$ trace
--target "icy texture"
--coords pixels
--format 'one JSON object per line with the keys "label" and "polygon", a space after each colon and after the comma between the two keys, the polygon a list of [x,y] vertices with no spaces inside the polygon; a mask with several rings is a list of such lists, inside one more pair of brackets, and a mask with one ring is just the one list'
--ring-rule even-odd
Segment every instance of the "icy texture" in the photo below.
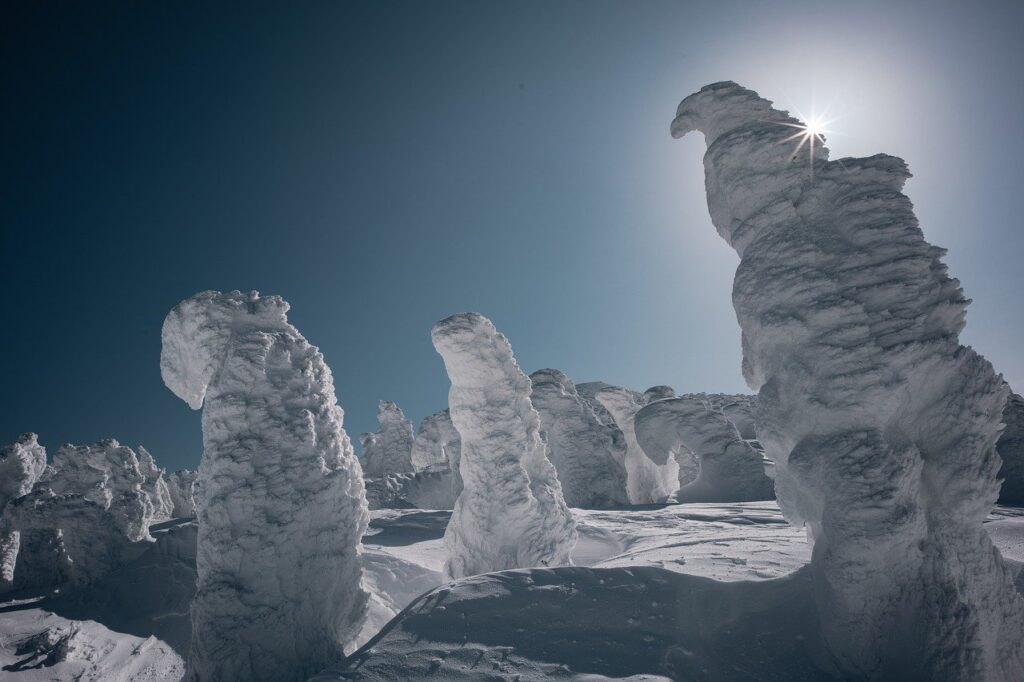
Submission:
{"label": "icy texture", "polygon": [[563,372],[553,369],[542,369],[530,375],[532,386],[531,402],[540,416],[542,433],[547,444],[549,458],[556,469],[566,503],[572,507],[603,507],[628,504],[625,469],[622,462],[622,453],[617,447],[613,429],[599,422],[590,406],[580,398],[572,381]]}
{"label": "icy texture", "polygon": [[630,503],[635,504],[663,503],[669,500],[679,487],[679,465],[673,457],[659,464],[645,455],[637,440],[634,425],[634,418],[644,404],[644,397],[628,389],[617,387],[608,387],[600,390],[595,397],[612,417],[623,435],[626,447],[624,463],[627,476],[627,492]]}
{"label": "icy texture", "polygon": [[1007,389],[987,361],[958,341],[967,301],[939,259],[944,251],[925,242],[902,186],[910,174],[903,160],[885,155],[830,162],[824,145],[815,145],[812,176],[806,147],[794,157],[793,119],[750,90],[720,82],[684,99],[671,126],[674,137],[697,129],[706,135],[706,186],[712,222],[741,258],[732,295],[742,333],[744,377],[759,394],[757,429],[766,453],[774,462],[778,501],[790,522],[805,523],[814,542],[811,568],[822,631],[845,676],[857,678],[974,680],[1024,680],[1024,603],[1013,587],[1010,574],[981,525],[998,496],[996,440]]}
{"label": "icy texture", "polygon": [[1006,426],[997,443],[996,448],[1002,460],[1002,465],[998,475],[1003,481],[998,501],[1002,504],[1024,506],[1024,398],[1017,394],[1011,393],[1004,408],[1002,420]]}
{"label": "icy texture", "polygon": [[196,516],[194,492],[197,473],[195,471],[184,469],[171,474],[167,482],[172,505],[172,515],[175,518],[192,517]]}
{"label": "icy texture", "polygon": [[414,469],[411,458],[413,446],[413,427],[402,411],[394,402],[380,400],[377,415],[380,428],[377,432],[361,434],[360,438],[363,451],[361,462],[364,475],[368,477],[380,476],[392,473],[401,473],[410,472]]}
{"label": "icy texture", "polygon": [[153,522],[160,522],[172,518],[174,506],[167,481],[164,477],[164,470],[158,467],[154,458],[145,448],[140,446],[138,456],[141,472],[144,478],[143,488],[152,506],[152,516]]}
{"label": "icy texture", "polygon": [[[680,487],[675,497],[678,502],[739,502],[771,499],[773,495],[773,482],[765,475],[761,455],[742,439],[733,424],[721,413],[716,411],[705,401],[690,396],[656,401],[642,408],[635,416],[634,423],[637,440],[646,455],[659,465],[675,457],[680,465]],[[696,462],[696,472],[690,471],[691,462]]]}
{"label": "icy texture", "polygon": [[45,483],[57,496],[76,495],[99,506],[110,514],[116,527],[130,540],[137,541],[150,538],[148,528],[154,520],[152,502],[143,487],[146,479],[141,470],[138,457],[130,447],[121,445],[115,439],[105,439],[91,446],[66,445],[59,448],[53,459],[53,473],[43,478]]}
{"label": "icy texture", "polygon": [[424,418],[414,439],[411,459],[415,470],[420,471],[428,469],[441,468],[458,469],[453,464],[458,462],[460,443],[460,437],[451,420],[449,410],[445,409]]}
{"label": "icy texture", "polygon": [[566,565],[577,538],[574,519],[565,503],[555,469],[547,457],[545,444],[540,434],[540,420],[530,401],[531,383],[517,365],[508,342],[488,319],[476,313],[460,313],[436,323],[431,333],[434,346],[443,359],[452,384],[449,394],[450,416],[461,437],[460,470],[465,486],[456,504],[444,538],[450,554],[444,570],[447,577],[458,577],[511,568]]}
{"label": "icy texture", "polygon": [[27,433],[20,436],[15,442],[0,449],[0,515],[9,501],[23,496],[29,493],[46,468],[46,451],[38,442],[36,433]]}
{"label": "icy texture", "polygon": [[336,401],[331,373],[320,352],[286,320],[288,305],[281,297],[236,292],[203,292],[178,304],[163,324],[161,370],[166,385],[195,409],[202,408],[204,450],[196,487],[196,507],[199,529],[197,556],[197,593],[192,605],[193,632],[189,666],[189,679],[299,680],[341,658],[342,646],[358,635],[368,598],[360,583],[359,544],[368,516],[360,467],[342,424],[343,414]]}

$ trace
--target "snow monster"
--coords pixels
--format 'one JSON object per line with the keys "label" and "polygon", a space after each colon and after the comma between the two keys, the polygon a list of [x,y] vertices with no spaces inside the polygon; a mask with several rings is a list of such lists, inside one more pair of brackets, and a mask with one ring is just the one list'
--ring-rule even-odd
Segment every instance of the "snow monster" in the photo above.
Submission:
{"label": "snow monster", "polygon": [[192,640],[187,676],[191,680],[299,681],[339,661],[363,623],[368,596],[362,586],[359,546],[368,518],[362,472],[342,423],[344,414],[337,404],[331,372],[320,353],[287,321],[288,304],[278,296],[206,291],[181,302],[168,314],[162,329],[161,374],[166,385],[194,409],[202,409],[204,451],[194,489],[198,523],[197,592],[191,606]]}
{"label": "snow monster", "polygon": [[682,101],[670,129],[675,138],[699,130],[706,139],[705,171],[708,205],[715,228],[740,256],[732,297],[742,333],[743,373],[750,388],[759,391],[758,435],[774,465],[778,499],[789,521],[806,525],[813,547],[811,569],[822,634],[845,676],[853,679],[1024,680],[1024,602],[1015,590],[1010,573],[981,525],[999,494],[997,441],[1007,388],[986,359],[958,342],[968,301],[940,259],[945,251],[926,242],[902,186],[910,175],[904,160],[886,155],[830,161],[824,144],[807,145],[796,155],[794,135],[808,137],[798,121],[749,90],[728,81],[707,86]]}

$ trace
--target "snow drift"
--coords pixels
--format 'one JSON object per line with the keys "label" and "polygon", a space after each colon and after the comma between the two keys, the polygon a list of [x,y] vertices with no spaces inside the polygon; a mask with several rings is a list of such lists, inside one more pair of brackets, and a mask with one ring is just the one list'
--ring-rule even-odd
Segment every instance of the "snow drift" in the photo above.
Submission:
{"label": "snow drift", "polygon": [[516,364],[508,341],[488,319],[476,313],[461,313],[437,322],[432,329],[432,343],[443,359],[451,384],[448,401],[452,420],[461,437],[461,458],[459,466],[464,484],[444,537],[450,555],[444,569],[447,577],[459,577],[503,569],[534,566],[555,566],[569,564],[569,554],[577,538],[574,519],[566,506],[555,469],[547,458],[545,445],[540,434],[540,420],[530,401],[531,383]]}
{"label": "snow drift", "polygon": [[944,251],[926,242],[902,187],[910,174],[903,160],[886,155],[830,161],[824,144],[794,156],[793,127],[801,124],[754,93],[733,83],[716,83],[682,100],[671,128],[676,138],[696,129],[704,134],[706,187],[711,218],[719,233],[741,256],[732,296],[742,331],[743,371],[748,384],[759,392],[757,430],[767,456],[774,461],[778,501],[790,522],[806,524],[814,545],[810,569],[823,634],[844,675],[859,678],[970,680],[1015,680],[1024,678],[1024,603],[981,524],[998,496],[996,441],[1007,389],[986,360],[958,341],[968,302],[940,259]]}
{"label": "snow drift", "polygon": [[207,291],[181,302],[167,315],[162,332],[161,372],[166,385],[194,409],[202,409],[204,451],[198,474],[195,504],[198,518],[197,591],[192,606],[192,642],[188,666],[190,679],[301,680],[341,659],[343,647],[359,633],[368,598],[360,583],[359,543],[368,519],[360,466],[342,425],[343,412],[337,405],[331,373],[322,356],[287,320],[288,305],[281,297]]}

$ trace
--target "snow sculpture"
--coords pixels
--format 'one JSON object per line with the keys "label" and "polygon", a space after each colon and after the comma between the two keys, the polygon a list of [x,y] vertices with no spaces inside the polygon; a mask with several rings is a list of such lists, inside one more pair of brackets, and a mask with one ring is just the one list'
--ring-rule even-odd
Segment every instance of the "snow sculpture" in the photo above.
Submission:
{"label": "snow sculpture", "polygon": [[196,480],[196,472],[184,468],[171,474],[167,482],[172,505],[172,518],[179,518],[195,517],[194,489]]}
{"label": "snow sculpture", "polygon": [[531,383],[517,365],[508,342],[488,319],[477,313],[461,313],[437,322],[432,329],[432,343],[443,359],[452,384],[449,393],[450,416],[461,437],[461,459],[459,465],[464,484],[444,536],[449,555],[445,568],[446,577],[453,578],[519,567],[568,565],[577,538],[574,519],[565,503],[555,469],[547,458],[545,445],[540,434],[540,420],[530,401]]}
{"label": "snow sculpture", "polygon": [[56,496],[77,495],[108,512],[116,527],[131,541],[151,540],[148,528],[154,520],[152,503],[143,488],[145,481],[137,455],[130,447],[120,445],[116,439],[105,439],[91,446],[65,445],[58,449],[53,459],[53,472],[43,480]]}
{"label": "snow sculpture", "polygon": [[24,433],[15,442],[0,449],[0,513],[2,513],[8,502],[28,494],[46,468],[46,450],[39,444],[36,433]]}
{"label": "snow sculpture", "polygon": [[673,457],[659,464],[645,455],[637,440],[634,425],[634,418],[644,404],[642,396],[630,390],[618,387],[607,387],[597,393],[596,398],[612,417],[623,435],[626,448],[624,463],[627,476],[627,487],[628,497],[631,504],[652,504],[663,503],[669,500],[679,487],[679,465]]}
{"label": "snow sculpture", "polygon": [[415,470],[419,471],[438,468],[453,468],[452,463],[458,461],[458,453],[460,445],[460,439],[457,431],[452,423],[449,410],[445,409],[424,418],[414,439],[411,459]]}
{"label": "snow sculpture", "polygon": [[765,474],[761,455],[742,439],[730,421],[704,401],[689,397],[656,400],[636,413],[634,423],[637,440],[646,455],[661,466],[675,456],[680,465],[680,487],[675,497],[678,502],[738,502],[773,499],[773,482]]}
{"label": "snow sculpture", "polygon": [[553,369],[542,369],[530,375],[532,386],[531,402],[540,416],[542,432],[548,447],[549,458],[556,469],[566,503],[571,507],[604,507],[628,504],[626,489],[626,475],[621,452],[617,447],[612,429],[600,423],[587,403],[580,398],[571,379],[560,371]]}
{"label": "snow sculpture", "polygon": [[758,391],[758,436],[774,464],[778,501],[790,522],[805,524],[814,543],[811,567],[823,636],[847,678],[867,679],[1024,680],[1024,603],[981,524],[998,495],[996,441],[1007,389],[986,360],[958,341],[967,301],[940,259],[944,251],[925,242],[902,186],[910,174],[903,160],[885,155],[831,162],[826,147],[817,144],[794,155],[792,135],[800,123],[755,94],[733,83],[717,83],[682,100],[671,128],[674,138],[698,129],[706,138],[705,171],[709,210],[716,229],[741,257],[732,294],[741,331],[746,383]]}
{"label": "snow sculpture", "polygon": [[152,507],[152,522],[161,522],[172,518],[174,506],[168,484],[164,477],[164,470],[158,467],[154,458],[144,447],[140,446],[138,456],[139,463],[141,472],[144,478],[143,489]]}
{"label": "snow sculpture", "polygon": [[196,488],[196,509],[199,526],[197,556],[197,592],[192,605],[193,632],[188,677],[194,680],[303,680],[342,657],[342,647],[357,635],[365,614],[367,595],[361,585],[359,543],[368,521],[361,470],[342,425],[343,413],[336,402],[331,372],[320,353],[287,320],[288,305],[281,297],[207,291],[181,302],[168,314],[162,329],[161,373],[166,385],[194,409],[202,408],[204,451]]}
{"label": "snow sculpture", "polygon": [[413,471],[411,456],[413,447],[413,427],[402,411],[394,402],[380,400],[377,415],[380,428],[377,432],[361,434],[360,438],[363,449],[362,462],[363,474],[368,477],[379,476],[391,473],[403,473]]}
{"label": "snow sculpture", "polygon": [[1024,504],[1024,398],[1017,394],[1011,393],[1004,408],[1002,420],[1005,425],[1005,429],[997,442],[996,449],[1003,462],[998,475],[1002,482],[999,498],[1001,504],[1020,506]]}

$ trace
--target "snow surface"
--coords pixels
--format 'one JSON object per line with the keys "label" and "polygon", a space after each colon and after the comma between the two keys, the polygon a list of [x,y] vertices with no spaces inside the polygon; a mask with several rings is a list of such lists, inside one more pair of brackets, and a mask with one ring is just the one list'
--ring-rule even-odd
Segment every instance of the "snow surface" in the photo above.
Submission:
{"label": "snow surface", "polygon": [[859,678],[973,680],[1024,680],[1024,602],[1014,589],[1011,573],[981,526],[999,493],[995,444],[1008,389],[985,359],[958,342],[968,302],[940,259],[944,251],[926,242],[902,187],[910,174],[903,160],[885,155],[831,162],[823,143],[794,155],[793,126],[801,123],[751,91],[729,82],[710,85],[681,101],[671,128],[675,138],[698,129],[706,139],[705,171],[708,205],[715,228],[740,256],[732,297],[742,332],[743,372],[749,386],[758,391],[757,435],[774,465],[778,501],[789,520],[807,525],[815,546],[810,573],[824,640],[844,675]]}
{"label": "snow surface", "polygon": [[331,373],[321,354],[287,320],[288,305],[281,297],[207,291],[181,302],[167,315],[162,332],[161,372],[167,386],[195,409],[202,408],[204,451],[196,486],[196,508],[199,527],[197,557],[197,592],[191,606],[193,628],[189,660],[189,679],[300,680],[340,659],[343,647],[359,636],[369,597],[363,588],[358,546],[368,519],[361,469],[342,425],[343,413],[337,405]]}
{"label": "snow surface", "polygon": [[562,372],[554,369],[541,369],[530,375],[532,386],[531,402],[540,416],[542,434],[547,445],[549,458],[556,469],[566,503],[572,507],[604,507],[628,504],[625,469],[623,465],[624,452],[615,438],[614,429],[599,422],[590,405],[580,398],[571,379]]}
{"label": "snow surface", "polygon": [[531,403],[531,382],[517,365],[508,342],[488,319],[477,313],[461,313],[437,322],[432,329],[433,345],[443,359],[451,384],[448,401],[452,420],[461,437],[461,456],[459,468],[465,486],[455,505],[445,538],[449,553],[444,573],[451,578],[511,568],[566,565],[576,538],[575,523],[565,503],[554,466],[547,457],[546,446],[540,434],[540,418]]}
{"label": "snow surface", "polygon": [[361,462],[363,472],[366,477],[373,477],[396,473],[404,473],[413,471],[414,467],[411,459],[413,447],[413,426],[395,402],[379,401],[377,416],[380,427],[377,432],[361,434],[360,439],[363,450]]}

